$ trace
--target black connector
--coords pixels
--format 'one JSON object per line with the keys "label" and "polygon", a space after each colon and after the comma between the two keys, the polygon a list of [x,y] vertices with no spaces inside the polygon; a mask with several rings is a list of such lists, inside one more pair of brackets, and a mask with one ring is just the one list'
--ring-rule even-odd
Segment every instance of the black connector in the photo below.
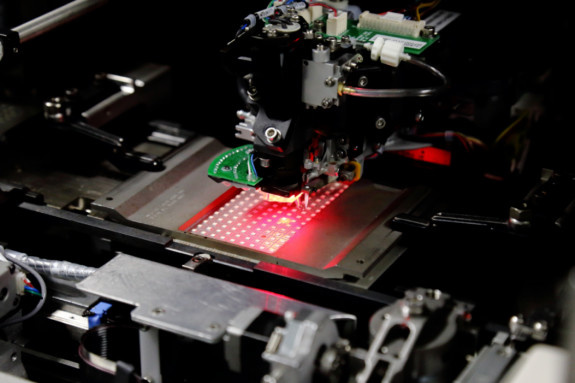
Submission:
{"label": "black connector", "polygon": [[8,58],[16,56],[20,51],[20,38],[18,33],[14,31],[10,30],[0,30],[0,62],[4,61]]}

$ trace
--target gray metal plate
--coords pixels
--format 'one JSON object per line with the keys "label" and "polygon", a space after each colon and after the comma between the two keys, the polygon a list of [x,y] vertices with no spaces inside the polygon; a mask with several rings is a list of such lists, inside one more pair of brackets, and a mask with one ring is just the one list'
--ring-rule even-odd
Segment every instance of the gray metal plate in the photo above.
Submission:
{"label": "gray metal plate", "polygon": [[321,308],[278,295],[250,288],[198,274],[188,271],[123,254],[120,254],[92,275],[76,285],[81,290],[115,301],[135,306],[131,314],[133,320],[138,323],[209,343],[216,343],[223,337],[229,322],[244,310],[253,307],[280,314],[290,311],[298,312],[302,310],[321,310],[328,313],[334,319],[355,320],[354,316]]}

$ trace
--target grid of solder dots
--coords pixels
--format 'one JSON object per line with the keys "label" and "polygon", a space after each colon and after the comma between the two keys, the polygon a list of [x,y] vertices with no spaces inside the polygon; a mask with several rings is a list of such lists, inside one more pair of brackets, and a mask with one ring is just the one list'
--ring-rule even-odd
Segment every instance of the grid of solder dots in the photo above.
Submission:
{"label": "grid of solder dots", "polygon": [[309,199],[308,209],[300,209],[294,204],[288,204],[267,201],[257,192],[251,189],[239,193],[218,210],[191,230],[193,233],[226,242],[269,253],[273,253],[286,243],[294,234],[310,221],[324,208],[345,190],[345,185],[335,184],[329,186]]}

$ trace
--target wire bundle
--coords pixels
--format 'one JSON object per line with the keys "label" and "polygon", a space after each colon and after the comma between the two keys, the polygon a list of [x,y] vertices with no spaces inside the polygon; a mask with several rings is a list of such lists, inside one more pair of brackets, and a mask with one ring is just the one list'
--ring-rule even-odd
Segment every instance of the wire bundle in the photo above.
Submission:
{"label": "wire bundle", "polygon": [[26,283],[25,291],[33,295],[40,296],[37,305],[30,311],[26,314],[19,317],[10,318],[0,324],[0,328],[4,328],[27,320],[35,316],[43,307],[47,297],[47,288],[45,282],[38,272],[31,267],[17,259],[10,252],[5,250],[1,245],[0,248],[0,254],[8,261],[13,263],[32,276],[38,284],[40,288],[38,291],[30,282]]}

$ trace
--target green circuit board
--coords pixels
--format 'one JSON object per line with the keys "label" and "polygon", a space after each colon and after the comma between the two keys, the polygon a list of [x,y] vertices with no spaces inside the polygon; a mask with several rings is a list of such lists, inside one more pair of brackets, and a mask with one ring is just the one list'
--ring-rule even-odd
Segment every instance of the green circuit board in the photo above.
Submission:
{"label": "green circuit board", "polygon": [[417,55],[420,54],[438,40],[439,36],[428,38],[423,38],[419,37],[417,38],[401,36],[383,32],[381,32],[358,28],[355,23],[349,22],[347,31],[344,33],[351,37],[356,38],[359,43],[366,43],[373,42],[377,36],[382,36],[387,39],[399,41],[404,43],[406,53]]}
{"label": "green circuit board", "polygon": [[210,165],[208,171],[209,176],[219,181],[227,181],[242,185],[255,186],[263,179],[257,175],[253,160],[253,145],[249,144],[226,151],[214,159]]}
{"label": "green circuit board", "polygon": [[373,42],[377,36],[382,36],[387,39],[403,42],[405,47],[405,52],[409,54],[418,55],[420,54],[428,48],[439,39],[439,35],[427,38],[419,37],[409,37],[397,35],[385,32],[378,31],[357,27],[358,22],[355,20],[349,20],[347,28],[341,35],[335,37],[348,36],[356,39],[358,43],[363,44]]}

